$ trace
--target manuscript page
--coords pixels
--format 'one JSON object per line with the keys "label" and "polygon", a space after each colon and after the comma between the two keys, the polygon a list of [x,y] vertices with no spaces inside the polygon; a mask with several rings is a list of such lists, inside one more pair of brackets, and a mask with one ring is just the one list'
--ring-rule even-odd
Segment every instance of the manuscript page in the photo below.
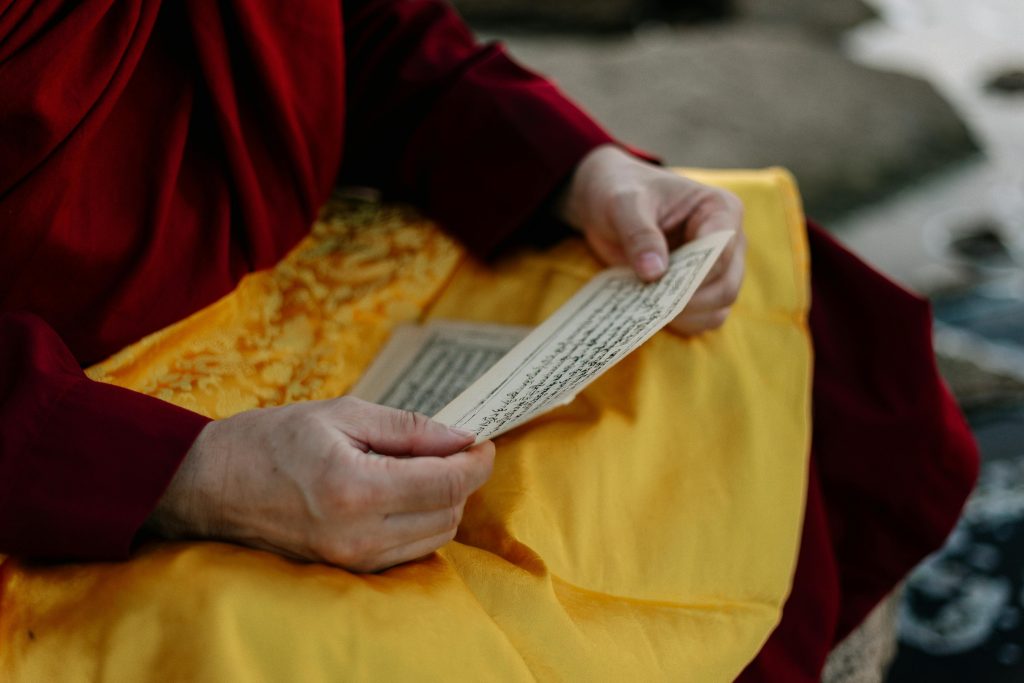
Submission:
{"label": "manuscript page", "polygon": [[396,327],[387,343],[349,394],[374,403],[433,415],[459,395],[510,350],[531,331],[532,327],[443,320],[434,320],[424,325],[407,324]]}
{"label": "manuscript page", "polygon": [[681,312],[734,234],[730,231],[717,232],[687,244],[672,252],[667,273],[657,282],[644,284],[626,267],[609,268],[596,276],[537,328],[482,323],[434,321],[422,326],[400,326],[350,394],[376,403],[425,413],[446,424],[474,432],[480,441],[497,436],[549,410],[569,402],[592,381],[647,340]]}
{"label": "manuscript page", "polygon": [[469,387],[433,417],[440,422],[476,433],[479,441],[495,437],[550,409],[568,402],[588,384],[646,341],[682,311],[733,235],[730,230],[714,233],[684,245],[672,253],[667,273],[655,283],[642,283],[627,267],[610,268],[597,275],[550,317],[522,340]]}

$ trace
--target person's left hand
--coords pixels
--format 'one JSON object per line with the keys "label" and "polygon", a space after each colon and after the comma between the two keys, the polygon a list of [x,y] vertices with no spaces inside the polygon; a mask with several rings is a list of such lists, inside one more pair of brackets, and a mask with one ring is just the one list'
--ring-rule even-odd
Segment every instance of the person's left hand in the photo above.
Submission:
{"label": "person's left hand", "polygon": [[590,152],[577,167],[564,194],[559,199],[557,210],[561,218],[582,232],[599,258],[610,264],[629,264],[640,278],[646,281],[657,280],[665,273],[670,249],[714,231],[733,230],[737,233],[680,316],[670,323],[670,328],[683,334],[696,334],[722,326],[738,295],[744,272],[745,238],[742,229],[743,208],[739,199],[728,191],[704,185],[638,159],[614,145],[603,145]]}

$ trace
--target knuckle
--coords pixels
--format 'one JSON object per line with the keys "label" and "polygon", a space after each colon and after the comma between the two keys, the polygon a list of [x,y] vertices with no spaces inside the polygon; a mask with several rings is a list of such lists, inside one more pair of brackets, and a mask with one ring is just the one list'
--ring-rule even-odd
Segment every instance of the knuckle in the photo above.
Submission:
{"label": "knuckle", "polygon": [[367,404],[360,399],[352,396],[342,396],[331,400],[332,407],[340,413],[349,413],[358,411],[364,409]]}
{"label": "knuckle", "polygon": [[372,548],[368,539],[364,537],[357,537],[348,540],[342,549],[346,563],[353,568],[363,568],[369,566],[371,560]]}
{"label": "knuckle", "polygon": [[328,562],[335,564],[340,564],[344,554],[343,550],[337,542],[332,538],[318,533],[308,540],[308,544],[314,555]]}
{"label": "knuckle", "polygon": [[741,225],[739,230],[737,232],[737,243],[736,252],[738,257],[742,259],[747,247],[747,239]]}
{"label": "knuckle", "polygon": [[612,189],[604,198],[604,207],[603,211],[608,218],[616,222],[627,216],[634,214],[637,208],[642,203],[642,191],[631,184]]}
{"label": "knuckle", "polygon": [[371,487],[347,480],[336,484],[331,489],[329,505],[332,510],[347,516],[359,515],[376,508],[381,503],[381,496],[379,492]]}
{"label": "knuckle", "polygon": [[718,193],[725,205],[732,210],[742,212],[744,207],[741,199],[734,193],[728,190],[719,188]]}
{"label": "knuckle", "polygon": [[376,549],[371,539],[364,537],[355,536],[336,540],[325,544],[320,553],[327,561],[354,571],[372,571],[374,557]]}
{"label": "knuckle", "polygon": [[625,228],[622,234],[628,245],[632,247],[635,251],[645,250],[652,247],[660,246],[661,236],[655,229],[645,225],[631,225]]}
{"label": "knuckle", "polygon": [[340,409],[349,410],[364,407],[368,402],[354,396],[342,396],[334,400]]}
{"label": "knuckle", "polygon": [[427,438],[428,431],[430,424],[430,419],[423,414],[407,410],[397,410],[393,412],[394,418],[393,426],[396,432],[408,436],[410,449],[414,451],[425,445],[424,442]]}
{"label": "knuckle", "polygon": [[671,322],[669,326],[674,332],[684,336],[689,336],[695,333],[696,330],[688,318],[680,317]]}
{"label": "knuckle", "polygon": [[636,205],[641,195],[640,189],[632,184],[615,187],[609,194],[609,200],[612,205],[620,207],[630,208]]}
{"label": "knuckle", "polygon": [[496,447],[493,441],[489,440],[478,445],[483,451],[484,455],[482,469],[483,476],[485,480],[492,474],[496,456]]}
{"label": "knuckle", "polygon": [[391,411],[392,426],[395,431],[401,433],[407,432],[415,430],[417,423],[416,413],[408,410],[396,410]]}
{"label": "knuckle", "polygon": [[458,470],[452,469],[446,473],[441,482],[441,488],[444,502],[450,507],[458,506],[465,498],[467,494],[465,490],[465,479]]}
{"label": "knuckle", "polygon": [[447,511],[448,514],[446,519],[445,530],[456,530],[461,521],[463,512],[462,505],[450,508]]}
{"label": "knuckle", "polygon": [[710,314],[708,318],[708,329],[716,329],[721,327],[726,322],[729,311],[728,309],[723,309]]}
{"label": "knuckle", "polygon": [[303,433],[314,432],[322,429],[323,423],[323,419],[320,413],[314,409],[299,409],[290,414],[288,423],[289,429],[297,433]]}
{"label": "knuckle", "polygon": [[431,419],[422,413],[411,411],[407,411],[409,416],[408,418],[412,431],[417,434],[425,432],[430,427]]}
{"label": "knuckle", "polygon": [[344,408],[356,405],[360,400],[351,396],[345,395],[347,396],[336,397],[333,401],[336,406]]}
{"label": "knuckle", "polygon": [[624,216],[619,222],[619,232],[622,236],[641,239],[647,239],[658,235],[658,229],[653,223],[649,223],[642,214],[636,212],[632,212]]}

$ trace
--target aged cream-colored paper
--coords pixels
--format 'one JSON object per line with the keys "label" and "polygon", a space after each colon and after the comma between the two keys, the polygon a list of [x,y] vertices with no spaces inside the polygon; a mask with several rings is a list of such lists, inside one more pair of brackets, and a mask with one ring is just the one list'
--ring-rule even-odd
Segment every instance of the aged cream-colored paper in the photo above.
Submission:
{"label": "aged cream-colored paper", "polygon": [[570,402],[584,387],[655,334],[682,311],[735,233],[723,230],[687,244],[672,252],[667,273],[657,282],[644,284],[626,267],[609,268],[596,276],[537,328],[451,321],[434,321],[422,326],[401,325],[350,394],[376,403],[433,415],[437,421],[474,432],[480,441],[497,436],[553,408]]}
{"label": "aged cream-colored paper", "polygon": [[443,320],[433,320],[424,325],[401,324],[393,332],[387,343],[349,394],[371,402],[430,415],[434,414],[459,395],[527,335],[533,327]]}
{"label": "aged cream-colored paper", "polygon": [[524,423],[541,413],[569,401],[588,384],[660,330],[683,310],[733,235],[723,230],[687,244],[672,252],[667,273],[655,283],[643,283],[626,267],[611,268],[599,274],[434,417],[437,421],[473,432],[482,440],[494,437]]}

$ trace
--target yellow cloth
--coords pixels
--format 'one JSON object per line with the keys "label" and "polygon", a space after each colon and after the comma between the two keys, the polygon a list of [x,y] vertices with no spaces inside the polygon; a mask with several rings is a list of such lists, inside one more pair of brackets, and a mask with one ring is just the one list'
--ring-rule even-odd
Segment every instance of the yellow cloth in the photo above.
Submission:
{"label": "yellow cloth", "polygon": [[[805,322],[809,301],[807,251],[797,193],[785,171],[693,172],[693,177],[734,189],[747,205],[748,273],[739,302],[725,328],[692,340],[662,332],[585,391],[575,402],[499,439],[493,479],[470,501],[457,540],[429,558],[368,577],[220,543],[149,543],[128,562],[39,566],[8,558],[0,567],[0,680],[17,681],[654,680],[728,681],[737,675],[771,632],[789,588],[800,535],[809,439],[810,344]],[[90,369],[92,377],[140,390],[218,418],[256,406],[339,395],[353,383],[397,322],[429,316],[536,324],[599,268],[578,240],[544,252],[521,252],[488,269],[466,258],[452,241],[405,209],[334,203],[308,238],[274,270],[249,276],[225,299]]]}

